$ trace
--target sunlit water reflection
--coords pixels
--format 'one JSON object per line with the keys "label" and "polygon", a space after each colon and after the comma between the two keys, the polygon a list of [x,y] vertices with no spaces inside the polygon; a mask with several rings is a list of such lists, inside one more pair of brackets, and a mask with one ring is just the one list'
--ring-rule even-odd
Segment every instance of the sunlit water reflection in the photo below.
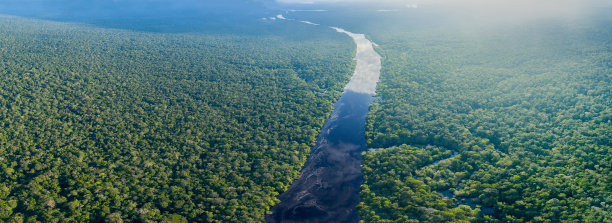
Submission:
{"label": "sunlit water reflection", "polygon": [[355,59],[357,63],[354,73],[341,96],[334,106],[334,110],[324,126],[317,139],[316,145],[312,149],[312,153],[302,170],[300,178],[294,182],[288,191],[278,197],[281,201],[278,205],[272,208],[271,214],[265,219],[269,222],[357,222],[359,218],[355,207],[359,202],[359,193],[362,182],[361,169],[361,152],[366,149],[366,144],[364,132],[367,113],[375,91],[381,68],[380,57],[374,50],[372,43],[362,34],[355,34],[332,26],[337,31],[349,35],[357,45]]}

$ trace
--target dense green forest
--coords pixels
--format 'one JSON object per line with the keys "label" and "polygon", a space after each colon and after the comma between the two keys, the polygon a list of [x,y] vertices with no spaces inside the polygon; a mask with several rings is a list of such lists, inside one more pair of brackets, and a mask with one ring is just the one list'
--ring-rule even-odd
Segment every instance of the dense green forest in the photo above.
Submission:
{"label": "dense green forest", "polygon": [[311,26],[292,24],[297,28],[281,27],[284,35],[224,34],[164,34],[100,28],[84,25],[0,16],[0,189],[0,222],[244,222],[263,221],[265,213],[278,200],[274,197],[284,191],[297,176],[319,131],[352,72],[354,47],[350,39],[331,30],[312,30]]}
{"label": "dense green forest", "polygon": [[383,57],[383,66],[375,103],[371,106],[366,128],[366,136],[370,148],[397,147],[364,153],[362,199],[358,209],[364,222],[612,222],[612,125],[612,28],[609,22],[577,23],[550,22],[541,24],[470,27],[440,30],[434,29],[405,32],[371,33],[373,40],[381,46],[377,49]]}

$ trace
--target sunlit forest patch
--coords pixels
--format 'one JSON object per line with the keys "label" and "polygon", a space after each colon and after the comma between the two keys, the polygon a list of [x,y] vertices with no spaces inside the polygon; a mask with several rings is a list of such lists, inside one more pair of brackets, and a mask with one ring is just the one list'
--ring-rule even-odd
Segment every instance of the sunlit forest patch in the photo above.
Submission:
{"label": "sunlit forest patch", "polygon": [[[612,114],[610,88],[611,48],[609,24],[596,23],[589,26],[567,26],[556,24],[538,24],[500,28],[489,28],[478,31],[442,30],[376,35],[380,51],[385,59],[377,94],[381,99],[371,107],[366,133],[370,147],[379,148],[404,145],[393,149],[365,154],[363,169],[365,182],[362,189],[362,202],[359,206],[363,222],[409,222],[414,221],[437,222],[461,221],[492,222],[610,222],[612,195],[610,181],[611,164],[610,145],[611,134],[610,119]],[[419,147],[428,144],[459,152],[457,156],[431,166],[424,166],[445,152]]]}

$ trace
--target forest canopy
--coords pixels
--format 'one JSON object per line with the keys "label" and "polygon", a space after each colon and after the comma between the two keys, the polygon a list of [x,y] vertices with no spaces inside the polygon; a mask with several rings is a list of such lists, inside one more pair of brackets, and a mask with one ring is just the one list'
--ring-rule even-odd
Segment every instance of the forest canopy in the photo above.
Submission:
{"label": "forest canopy", "polygon": [[447,222],[468,221],[483,222],[610,222],[612,213],[611,155],[612,111],[611,71],[612,28],[609,22],[574,25],[554,22],[538,24],[460,29],[435,29],[406,32],[378,33],[372,36],[384,58],[380,82],[377,89],[377,99],[370,109],[366,129],[366,137],[371,148],[394,148],[365,153],[363,168],[364,181],[361,194],[360,214],[363,222]]}
{"label": "forest canopy", "polygon": [[[279,24],[285,31],[277,35],[221,34],[192,33],[182,34],[154,33],[102,28],[83,25],[1,16],[0,23],[0,158],[0,221],[15,222],[150,222],[245,222],[262,221],[267,210],[278,201],[275,196],[284,191],[297,176],[319,131],[354,67],[352,59],[354,48],[350,39],[331,30],[313,32],[307,24],[293,28]],[[271,29],[265,23],[260,29]]]}

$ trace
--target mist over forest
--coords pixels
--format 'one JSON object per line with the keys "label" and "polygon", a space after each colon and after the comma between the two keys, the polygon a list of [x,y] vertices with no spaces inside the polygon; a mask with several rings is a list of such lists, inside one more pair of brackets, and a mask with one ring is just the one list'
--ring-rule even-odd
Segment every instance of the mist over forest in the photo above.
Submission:
{"label": "mist over forest", "polygon": [[[179,0],[175,1],[159,0],[104,0],[82,1],[60,0],[6,0],[0,3],[0,12],[11,15],[65,21],[91,23],[98,25],[123,24],[139,24],[147,23],[170,24],[177,27],[173,32],[213,31],[223,26],[239,27],[243,23],[251,24],[259,19],[282,13],[297,13],[301,18],[330,23],[326,25],[343,25],[361,30],[375,32],[386,31],[408,31],[417,28],[446,28],[461,27],[468,30],[484,26],[501,26],[524,25],[546,22],[566,23],[593,22],[609,19],[606,15],[611,7],[609,1],[599,0],[577,1],[573,0],[553,1],[549,0],[531,1],[522,0],[516,1],[503,0],[499,1],[468,0],[462,1],[440,0],[393,0],[372,2],[368,1],[315,1],[285,0],[281,1],[269,0],[229,0],[225,1],[203,0]],[[334,13],[312,13],[312,10],[321,10]],[[144,26],[131,25],[131,29],[138,29]],[[246,25],[241,29],[248,29]]]}

